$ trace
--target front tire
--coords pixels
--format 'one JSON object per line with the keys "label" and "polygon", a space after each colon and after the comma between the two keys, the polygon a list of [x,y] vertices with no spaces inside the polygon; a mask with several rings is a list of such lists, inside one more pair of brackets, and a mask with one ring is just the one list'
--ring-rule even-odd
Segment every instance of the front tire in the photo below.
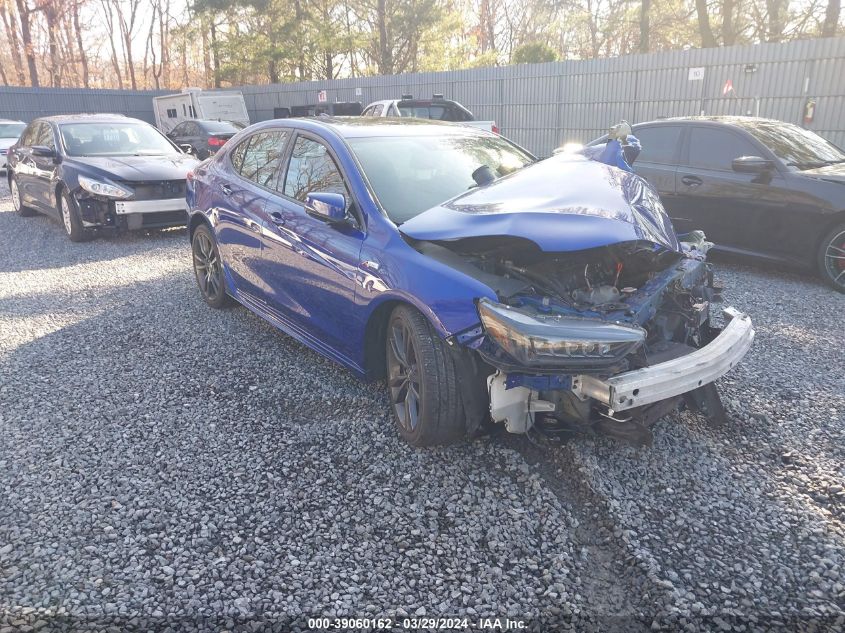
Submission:
{"label": "front tire", "polygon": [[818,268],[824,280],[837,291],[845,293],[845,222],[833,228],[822,240],[818,255]]}
{"label": "front tire", "polygon": [[222,263],[216,241],[210,229],[204,224],[197,227],[192,238],[192,248],[195,276],[202,296],[206,303],[217,310],[223,308],[231,303],[231,298],[226,294],[225,280]]}
{"label": "front tire", "polygon": [[410,306],[403,305],[394,309],[388,322],[386,341],[387,380],[393,418],[400,435],[414,447],[453,443],[466,436],[465,416],[459,391],[458,370],[445,342],[422,314]]}
{"label": "front tire", "polygon": [[17,214],[22,217],[33,217],[37,212],[33,209],[23,204],[21,194],[16,175],[12,174],[10,181],[10,190],[14,208]]}
{"label": "front tire", "polygon": [[83,226],[77,203],[71,195],[64,189],[58,197],[58,208],[64,229],[69,239],[73,242],[83,242],[90,238],[90,234]]}

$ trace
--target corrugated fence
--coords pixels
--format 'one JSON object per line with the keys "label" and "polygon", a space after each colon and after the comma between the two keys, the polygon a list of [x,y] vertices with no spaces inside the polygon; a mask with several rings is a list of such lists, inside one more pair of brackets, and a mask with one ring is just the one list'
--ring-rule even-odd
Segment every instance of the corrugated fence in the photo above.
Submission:
{"label": "corrugated fence", "polygon": [[[442,72],[241,87],[253,122],[273,118],[275,108],[317,103],[319,92],[325,90],[328,101],[359,101],[365,104],[378,99],[396,98],[409,93],[423,98],[439,92],[466,105],[479,119],[496,120],[503,134],[542,156],[566,141],[587,141],[603,133],[610,124],[624,118],[633,123],[662,117],[702,114],[752,114],[801,124],[807,100],[815,100],[815,118],[806,126],[845,147],[845,37],[748,46],[667,52],[596,60],[571,61]],[[152,97],[167,91],[92,90],[0,87],[0,117],[30,119],[38,115],[74,112],[119,112],[153,122]],[[724,91],[729,81],[732,90]]]}

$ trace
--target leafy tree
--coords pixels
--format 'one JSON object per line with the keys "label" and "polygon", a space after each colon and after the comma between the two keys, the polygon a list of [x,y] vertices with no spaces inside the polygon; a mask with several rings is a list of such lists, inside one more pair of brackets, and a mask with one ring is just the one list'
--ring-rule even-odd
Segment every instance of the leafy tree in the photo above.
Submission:
{"label": "leafy tree", "polygon": [[527,43],[520,46],[514,50],[511,61],[515,64],[538,63],[557,61],[557,52],[545,43],[536,42],[534,43]]}

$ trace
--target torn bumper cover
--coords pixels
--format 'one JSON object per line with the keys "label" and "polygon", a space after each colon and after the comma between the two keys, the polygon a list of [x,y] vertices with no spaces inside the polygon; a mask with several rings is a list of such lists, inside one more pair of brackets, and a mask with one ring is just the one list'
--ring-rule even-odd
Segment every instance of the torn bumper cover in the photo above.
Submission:
{"label": "torn bumper cover", "polygon": [[587,375],[573,376],[572,391],[580,397],[593,399],[607,406],[611,414],[647,405],[687,393],[712,382],[729,372],[750,350],[755,334],[750,317],[732,308],[725,308],[722,313],[728,322],[723,330],[711,343],[689,354],[656,365],[627,372],[605,379]]}
{"label": "torn bumper cover", "polygon": [[131,230],[148,227],[155,228],[184,225],[187,221],[187,206],[184,198],[176,198],[118,201],[87,195],[76,195],[83,224],[86,228],[110,228]]}

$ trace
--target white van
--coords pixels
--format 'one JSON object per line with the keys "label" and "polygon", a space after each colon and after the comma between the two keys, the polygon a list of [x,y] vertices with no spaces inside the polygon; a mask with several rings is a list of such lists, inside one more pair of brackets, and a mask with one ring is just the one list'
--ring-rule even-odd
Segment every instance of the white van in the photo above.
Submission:
{"label": "white van", "polygon": [[251,124],[242,93],[238,91],[204,91],[198,88],[185,88],[181,93],[161,96],[153,98],[156,123],[157,127],[164,133],[169,133],[175,126],[184,121],[195,119],[220,120],[229,121],[247,126]]}

